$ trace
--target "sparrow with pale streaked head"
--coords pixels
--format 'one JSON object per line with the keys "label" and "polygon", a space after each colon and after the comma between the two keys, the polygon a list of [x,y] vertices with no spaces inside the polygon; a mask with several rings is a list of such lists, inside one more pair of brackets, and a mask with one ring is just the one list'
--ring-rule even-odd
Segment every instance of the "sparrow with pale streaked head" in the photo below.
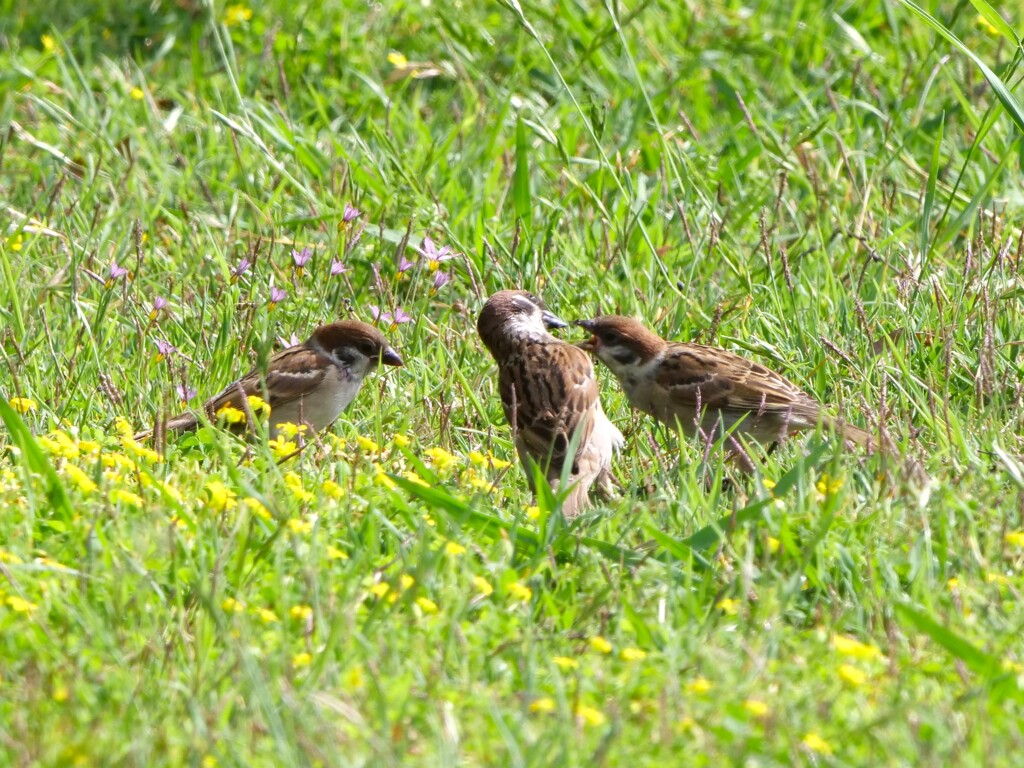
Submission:
{"label": "sparrow with pale streaked head", "polygon": [[[553,489],[557,490],[564,469],[568,466],[571,489],[562,506],[563,513],[570,518],[579,514],[588,504],[588,492],[596,483],[599,490],[608,492],[612,485],[610,467],[613,455],[623,444],[622,434],[606,417],[601,406],[594,370],[588,356],[575,346],[555,338],[548,330],[569,325],[551,312],[539,298],[523,290],[506,290],[494,294],[488,299],[478,319],[478,333],[499,367],[499,391],[505,416],[513,431],[517,453],[533,485],[532,464],[539,464]],[[572,444],[575,436],[578,441],[573,455]]]}

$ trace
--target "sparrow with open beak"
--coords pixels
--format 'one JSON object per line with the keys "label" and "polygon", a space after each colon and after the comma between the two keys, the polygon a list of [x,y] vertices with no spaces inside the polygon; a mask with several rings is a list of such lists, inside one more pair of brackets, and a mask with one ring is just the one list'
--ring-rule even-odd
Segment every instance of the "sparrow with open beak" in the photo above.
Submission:
{"label": "sparrow with open beak", "polygon": [[[367,374],[381,365],[402,366],[402,359],[377,328],[358,321],[347,320],[319,326],[305,343],[285,349],[271,357],[264,369],[254,369],[204,404],[204,410],[210,421],[216,421],[218,412],[228,407],[248,412],[247,397],[256,395],[270,405],[270,437],[277,437],[282,424],[306,425],[313,433],[329,427],[356,396]],[[166,430],[179,433],[194,430],[199,423],[195,413],[186,412],[167,420]]]}
{"label": "sparrow with open beak", "polygon": [[[547,329],[565,327],[567,323],[550,312],[539,298],[523,290],[507,290],[491,295],[478,318],[478,333],[499,366],[499,391],[506,419],[513,429],[516,449],[532,483],[532,464],[539,464],[553,489],[557,490],[563,470],[568,464],[571,491],[561,507],[566,517],[575,517],[587,506],[589,489],[596,483],[599,490],[608,492],[612,485],[610,466],[613,455],[623,444],[623,436],[603,413],[593,367],[587,355],[573,345],[555,338]],[[578,440],[574,454],[571,450],[574,436]]]}
{"label": "sparrow with open beak", "polygon": [[[816,428],[819,424],[870,450],[874,449],[874,440],[868,432],[825,415],[821,404],[782,376],[764,366],[726,350],[692,343],[667,342],[632,318],[617,316],[602,316],[575,323],[592,334],[590,339],[578,343],[579,347],[603,361],[619,381],[631,405],[690,437],[701,432],[705,438],[731,431],[764,444],[774,443],[797,431]],[[750,471],[749,462],[739,461],[740,466]]]}

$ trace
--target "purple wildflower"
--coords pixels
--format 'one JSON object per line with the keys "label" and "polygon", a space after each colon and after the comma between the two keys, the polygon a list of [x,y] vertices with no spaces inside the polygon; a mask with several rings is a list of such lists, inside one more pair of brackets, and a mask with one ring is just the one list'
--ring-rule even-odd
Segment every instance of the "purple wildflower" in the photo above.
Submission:
{"label": "purple wildflower", "polygon": [[421,249],[430,271],[436,271],[442,263],[454,259],[456,255],[449,246],[444,246],[439,249],[429,236],[425,236],[421,244]]}
{"label": "purple wildflower", "polygon": [[175,390],[180,400],[183,405],[196,396],[197,391],[184,384],[177,385]]}
{"label": "purple wildflower", "polygon": [[104,284],[106,288],[110,288],[116,281],[128,275],[128,270],[120,265],[115,261],[113,261],[110,266],[107,279]]}
{"label": "purple wildflower", "polygon": [[343,224],[347,224],[362,215],[362,212],[348,202],[346,202],[342,218]]}
{"label": "purple wildflower", "polygon": [[177,351],[175,347],[165,340],[157,339],[155,343],[157,347],[157,361],[160,361],[166,358],[169,358]]}
{"label": "purple wildflower", "polygon": [[291,257],[296,268],[300,273],[312,256],[312,250],[305,246],[301,251],[291,250]]}
{"label": "purple wildflower", "polygon": [[415,262],[409,260],[403,256],[400,261],[398,268],[398,274],[401,275],[409,271],[415,266]]}
{"label": "purple wildflower", "polygon": [[287,349],[295,346],[299,346],[303,341],[293,332],[289,338],[279,336],[277,339],[278,344],[282,347]]}
{"label": "purple wildflower", "polygon": [[394,312],[382,311],[380,307],[371,304],[367,305],[371,315],[375,321],[385,324],[393,328],[400,324],[412,322],[414,318],[399,307],[396,307]]}
{"label": "purple wildflower", "polygon": [[153,301],[151,310],[149,314],[149,318],[150,322],[154,322],[159,315],[168,305],[167,299],[162,296],[157,296]]}
{"label": "purple wildflower", "polygon": [[450,273],[442,271],[438,271],[434,274],[432,290],[435,293],[451,281],[452,277]]}
{"label": "purple wildflower", "polygon": [[349,268],[340,260],[334,259],[331,264],[330,271],[330,275],[333,276],[344,274],[348,272]]}
{"label": "purple wildflower", "polygon": [[285,290],[276,286],[271,286],[270,290],[269,307],[272,311],[278,303],[286,298],[287,294]]}
{"label": "purple wildflower", "polygon": [[231,277],[232,281],[239,279],[251,266],[251,262],[247,257],[243,257],[236,267],[231,272]]}

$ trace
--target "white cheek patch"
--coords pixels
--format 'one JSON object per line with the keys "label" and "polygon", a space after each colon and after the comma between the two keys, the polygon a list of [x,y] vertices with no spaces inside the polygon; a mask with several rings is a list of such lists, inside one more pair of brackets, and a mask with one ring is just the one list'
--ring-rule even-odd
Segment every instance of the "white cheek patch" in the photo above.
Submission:
{"label": "white cheek patch", "polygon": [[529,337],[539,335],[546,335],[547,331],[540,316],[536,314],[524,315],[526,314],[517,313],[508,320],[505,326],[506,331],[510,336],[517,337]]}

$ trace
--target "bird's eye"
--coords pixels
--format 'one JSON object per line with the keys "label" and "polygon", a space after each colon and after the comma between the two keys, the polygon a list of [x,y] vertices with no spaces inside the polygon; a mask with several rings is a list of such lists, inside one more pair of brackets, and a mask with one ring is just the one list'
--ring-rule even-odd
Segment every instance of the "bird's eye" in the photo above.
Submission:
{"label": "bird's eye", "polygon": [[617,331],[611,330],[606,330],[601,333],[601,340],[606,344],[615,344],[621,339],[621,335]]}
{"label": "bird's eye", "polygon": [[367,357],[373,357],[375,350],[375,348],[372,342],[366,341],[358,343],[357,347],[360,353]]}
{"label": "bird's eye", "polygon": [[540,298],[532,294],[528,296],[530,302],[531,302],[538,307],[544,310],[546,307],[544,303]]}

